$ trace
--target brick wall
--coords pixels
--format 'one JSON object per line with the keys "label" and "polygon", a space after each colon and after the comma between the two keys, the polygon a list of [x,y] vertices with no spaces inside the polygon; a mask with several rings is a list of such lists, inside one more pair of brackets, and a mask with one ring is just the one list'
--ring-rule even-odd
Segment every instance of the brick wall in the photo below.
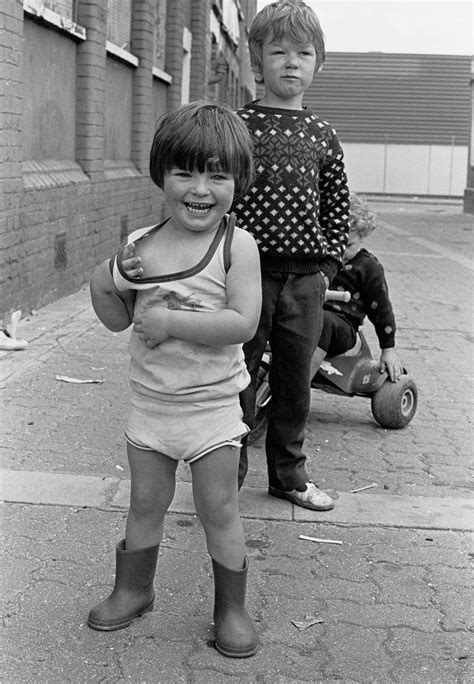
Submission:
{"label": "brick wall", "polygon": [[133,108],[132,119],[132,161],[141,173],[147,173],[150,144],[150,132],[152,128],[152,96],[154,36],[153,26],[154,10],[152,0],[135,0],[131,29],[131,46],[133,54],[139,58],[139,64],[135,71],[133,83],[133,93],[132,104]]}
{"label": "brick wall", "polygon": [[192,16],[191,29],[193,35],[190,89],[190,101],[195,100],[202,99],[206,91],[205,85],[208,81],[210,73],[211,45],[211,40],[209,28],[210,20],[210,0],[192,0],[192,4],[193,12]]}
{"label": "brick wall", "polygon": [[[24,107],[32,101],[24,86],[25,77],[22,60],[24,22],[34,22],[43,40],[53,44],[59,30],[27,14],[24,18],[22,3],[17,0],[6,0],[0,8],[1,43],[3,54],[2,76],[6,76],[2,131],[0,139],[3,150],[0,172],[1,191],[0,228],[2,241],[0,287],[0,319],[13,309],[20,308],[25,312],[73,292],[88,280],[94,267],[111,253],[129,231],[163,219],[162,193],[148,178],[148,154],[153,132],[152,87],[161,91],[160,99],[166,102],[168,83],[154,83],[152,73],[153,41],[152,0],[135,1],[131,31],[132,51],[139,60],[139,67],[129,67],[133,72],[132,149],[129,163],[110,170],[104,162],[107,125],[105,114],[107,16],[104,2],[81,0],[77,7],[77,24],[86,29],[87,39],[83,41],[69,40],[76,64],[75,141],[75,159],[54,160],[38,152],[35,159],[24,159]],[[33,112],[32,125],[37,126],[38,112]]]}
{"label": "brick wall", "polygon": [[[7,0],[0,4],[0,40],[1,68],[4,79],[4,93],[2,111],[3,121],[0,132],[0,236],[2,247],[0,251],[0,278],[5,279],[13,271],[19,271],[19,253],[21,245],[22,182],[22,132],[21,127],[23,103],[22,74],[23,10],[21,4],[15,0]],[[5,299],[9,294],[1,292],[2,309],[5,307]],[[19,286],[18,279],[12,284],[15,289]]]}
{"label": "brick wall", "polygon": [[165,71],[176,74],[169,91],[168,104],[170,108],[178,107],[181,103],[182,73],[183,51],[183,30],[185,25],[184,6],[184,0],[176,0],[173,2],[169,2],[167,6],[166,33],[165,62]]}
{"label": "brick wall", "polygon": [[111,253],[127,233],[136,228],[159,220],[161,207],[159,192],[151,182],[138,177],[126,180],[104,180],[94,183],[87,182],[46,189],[28,189],[24,194],[18,230],[19,242],[16,247],[16,268],[11,270],[8,284],[9,298],[2,304],[25,310],[38,307],[75,291],[87,280],[95,265]]}

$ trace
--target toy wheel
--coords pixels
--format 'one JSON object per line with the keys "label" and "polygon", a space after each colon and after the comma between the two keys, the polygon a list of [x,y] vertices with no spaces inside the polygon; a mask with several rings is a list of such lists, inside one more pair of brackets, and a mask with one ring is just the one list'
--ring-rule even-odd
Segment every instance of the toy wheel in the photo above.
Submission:
{"label": "toy wheel", "polygon": [[263,435],[266,429],[268,421],[271,401],[271,394],[268,382],[268,369],[260,368],[257,380],[256,405],[256,411],[254,425],[248,436],[248,444],[254,444]]}
{"label": "toy wheel", "polygon": [[412,419],[415,414],[417,407],[417,388],[415,383],[409,376],[405,375],[396,383],[393,383],[388,379],[377,392],[371,397],[371,406],[373,415],[376,421],[383,427],[393,429],[399,429],[405,427]]}

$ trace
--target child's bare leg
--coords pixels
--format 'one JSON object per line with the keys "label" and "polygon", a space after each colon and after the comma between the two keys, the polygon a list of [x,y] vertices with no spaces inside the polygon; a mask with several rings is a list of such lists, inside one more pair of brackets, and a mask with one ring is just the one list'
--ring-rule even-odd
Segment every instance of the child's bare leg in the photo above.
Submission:
{"label": "child's bare leg", "polygon": [[196,509],[205,531],[208,551],[210,555],[215,561],[232,570],[240,570],[244,567],[245,556],[244,535],[239,513],[237,479],[238,481],[239,448],[231,446],[224,446],[204,456],[191,464],[193,483],[193,492]]}
{"label": "child's bare leg", "polygon": [[237,447],[227,446],[217,449],[191,464],[193,479],[193,489],[195,505],[205,531],[208,551],[212,559],[215,592],[214,601],[215,645],[220,652],[229,657],[249,657],[255,654],[258,648],[258,638],[252,621],[245,607],[248,563],[245,557],[244,537],[238,509],[238,470],[240,451]]}
{"label": "child's bare leg", "polygon": [[130,506],[126,528],[126,550],[143,549],[160,543],[163,533],[163,527],[165,515],[172,501],[175,490],[175,475],[178,462],[158,452],[143,450],[128,444],[127,451],[131,474],[131,489]]}
{"label": "child's bare leg", "polygon": [[312,357],[311,366],[311,371],[310,375],[311,379],[312,379],[319,369],[327,354],[328,353],[319,347],[316,348]]}
{"label": "child's bare leg", "polygon": [[175,488],[175,474],[177,463],[160,453],[139,449],[128,444],[128,455],[131,473],[131,497],[126,529],[126,538],[116,546],[116,575],[114,588],[110,596],[93,608],[89,613],[88,624],[91,628],[103,631],[111,631],[126,627],[138,616],[153,609],[155,594],[153,585],[158,556],[158,548],[162,537],[164,517],[173,497]]}

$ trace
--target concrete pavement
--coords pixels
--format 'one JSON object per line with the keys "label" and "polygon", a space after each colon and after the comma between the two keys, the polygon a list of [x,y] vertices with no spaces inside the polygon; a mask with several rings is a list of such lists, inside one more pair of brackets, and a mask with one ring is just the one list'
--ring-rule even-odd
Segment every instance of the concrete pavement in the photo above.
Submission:
{"label": "concrete pavement", "polygon": [[[0,352],[0,373],[4,403],[1,478],[3,562],[2,574],[3,642],[2,682],[14,684],[25,682],[309,682],[469,682],[472,677],[472,579],[469,568],[472,515],[472,315],[472,216],[462,215],[460,204],[373,202],[382,224],[367,243],[385,264],[399,327],[398,350],[419,388],[419,410],[410,426],[398,432],[381,429],[372,418],[368,400],[314,393],[305,446],[315,480],[338,499],[333,512],[313,513],[267,496],[263,443],[251,449],[249,474],[240,498],[250,562],[248,607],[258,626],[262,645],[256,657],[242,661],[223,658],[212,647],[212,574],[202,529],[194,512],[188,467],[179,466],[177,491],[167,520],[156,579],[157,599],[154,611],[124,630],[104,635],[86,628],[87,610],[109,591],[113,581],[115,545],[123,536],[129,486],[123,435],[126,408],[127,333],[111,334],[95,320],[86,288],[21,320],[18,335],[30,341],[25,351]],[[374,483],[375,487],[352,495],[349,490]],[[307,541],[299,535],[322,539],[329,543]],[[373,350],[377,347],[367,326]]]}

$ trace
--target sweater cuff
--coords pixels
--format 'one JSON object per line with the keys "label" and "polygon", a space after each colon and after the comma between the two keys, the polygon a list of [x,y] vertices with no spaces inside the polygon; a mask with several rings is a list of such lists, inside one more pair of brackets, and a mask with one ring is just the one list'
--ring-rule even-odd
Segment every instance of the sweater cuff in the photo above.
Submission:
{"label": "sweater cuff", "polygon": [[395,332],[387,334],[386,333],[378,335],[380,349],[395,348]]}

